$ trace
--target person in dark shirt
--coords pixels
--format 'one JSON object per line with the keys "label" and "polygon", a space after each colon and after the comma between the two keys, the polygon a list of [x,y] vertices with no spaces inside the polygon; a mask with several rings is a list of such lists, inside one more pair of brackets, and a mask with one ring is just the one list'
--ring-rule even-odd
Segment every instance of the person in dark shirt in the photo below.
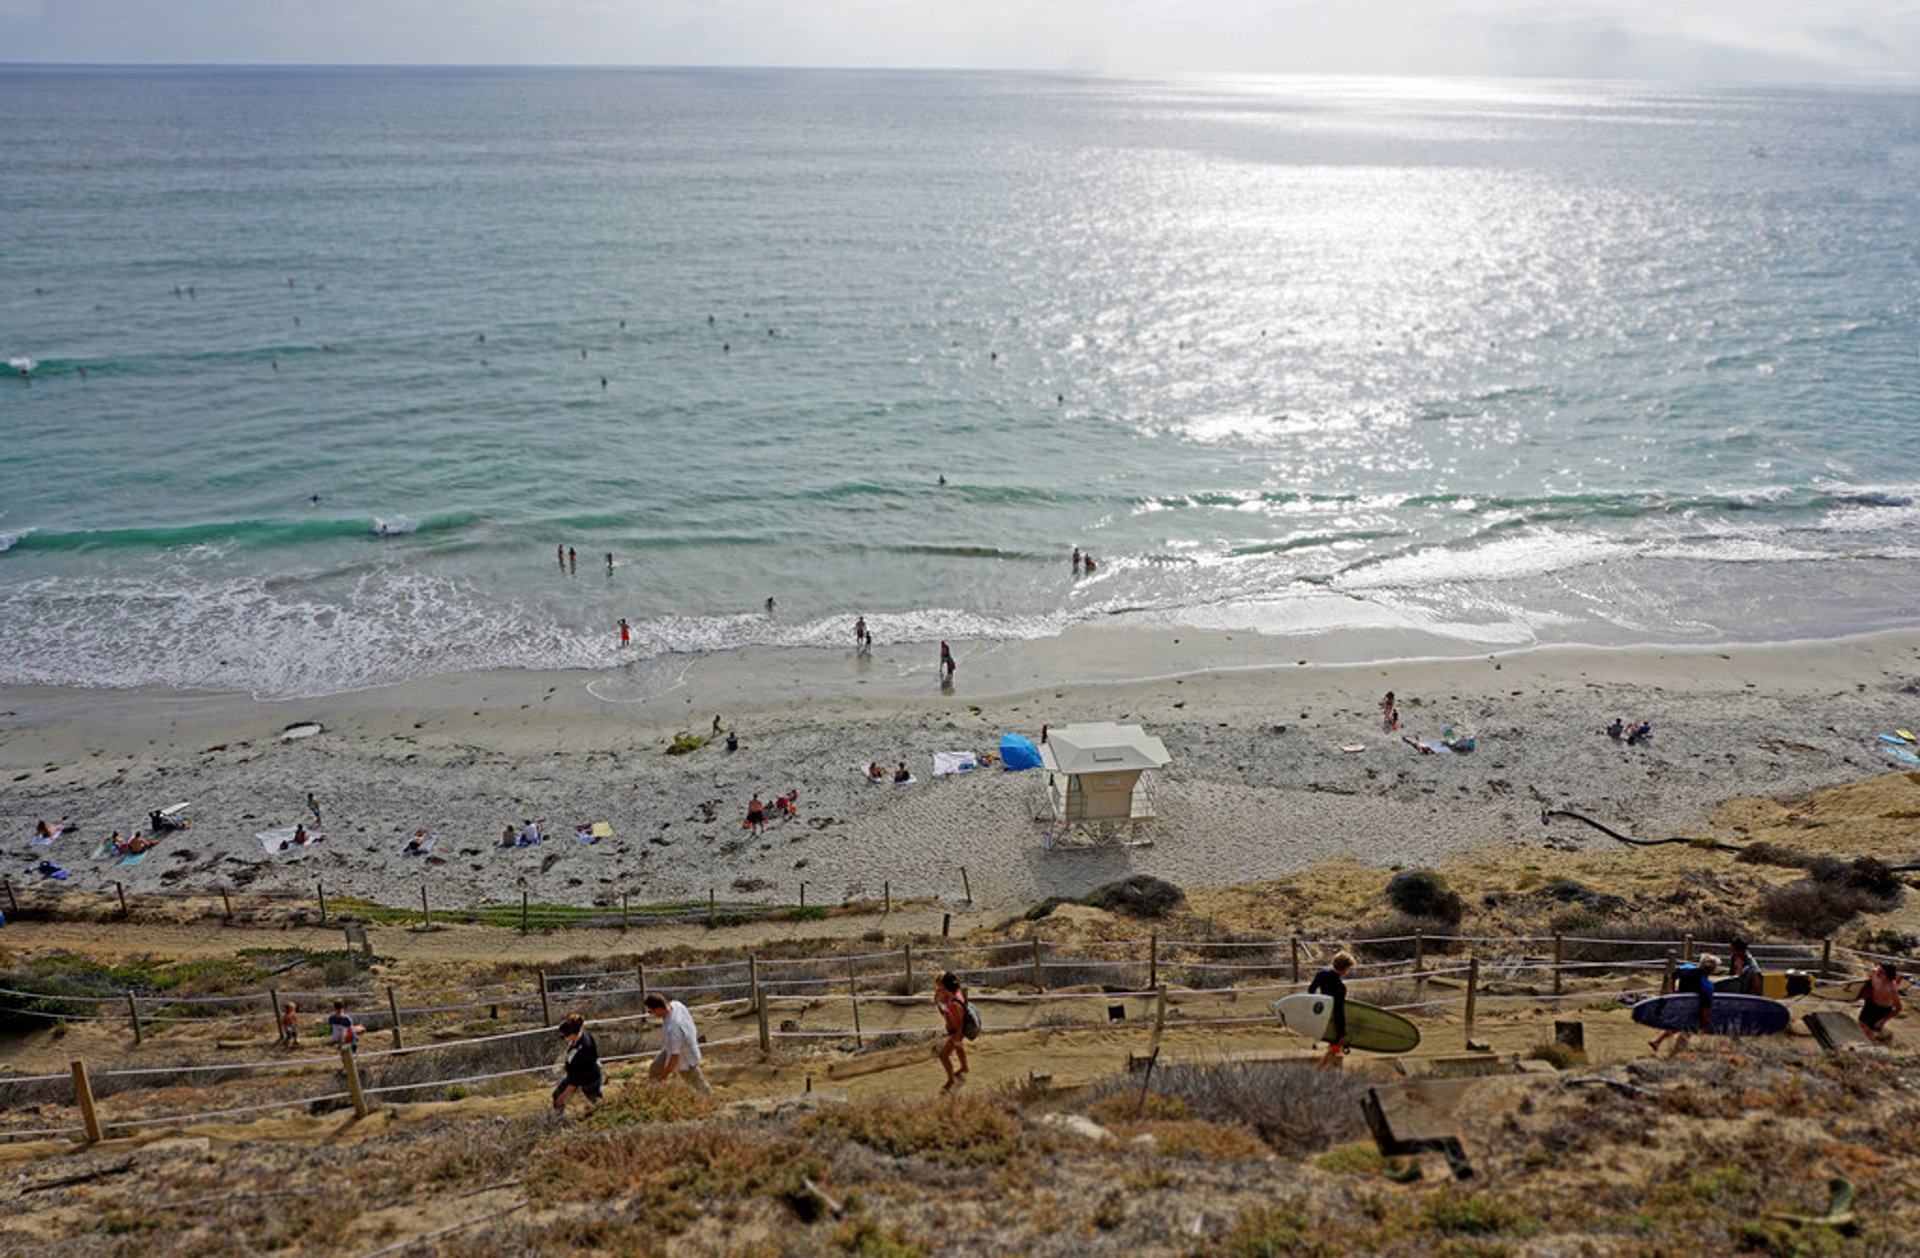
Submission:
{"label": "person in dark shirt", "polygon": [[1346,990],[1345,977],[1354,964],[1354,958],[1348,952],[1342,951],[1335,955],[1330,967],[1315,974],[1307,989],[1308,994],[1326,995],[1331,998],[1333,1009],[1325,1030],[1329,1046],[1318,1064],[1324,1068],[1339,1068],[1347,1049],[1348,1033],[1346,1023]]}
{"label": "person in dark shirt", "polygon": [[[1710,954],[1704,954],[1695,964],[1681,967],[1675,972],[1674,988],[1676,994],[1696,994],[1698,999],[1699,1032],[1710,1033],[1711,1008],[1715,990],[1712,975],[1718,970],[1718,959]],[[1678,1035],[1675,1052],[1684,1050],[1689,1032],[1670,1029],[1663,1031],[1649,1044],[1656,1052],[1670,1036]]]}
{"label": "person in dark shirt", "polygon": [[1718,986],[1735,995],[1764,996],[1762,972],[1754,960],[1744,939],[1735,939],[1729,942],[1729,978]]}
{"label": "person in dark shirt", "polygon": [[567,1044],[563,1076],[554,1089],[552,1096],[555,1112],[563,1111],[568,1099],[576,1090],[582,1093],[591,1105],[601,1101],[603,1077],[596,1044],[590,1032],[585,1029],[583,1016],[574,1013],[563,1020],[557,1029]]}

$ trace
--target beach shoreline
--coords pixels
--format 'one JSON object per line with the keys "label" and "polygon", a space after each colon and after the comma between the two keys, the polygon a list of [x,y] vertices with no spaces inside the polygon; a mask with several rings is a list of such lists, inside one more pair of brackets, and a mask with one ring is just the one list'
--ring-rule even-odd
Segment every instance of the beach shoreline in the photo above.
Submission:
{"label": "beach shoreline", "polygon": [[[124,882],[130,891],[311,888],[400,904],[427,886],[447,905],[518,899],[580,904],[700,896],[794,902],[805,880],[810,904],[891,895],[961,898],[964,866],[976,910],[1003,914],[1139,871],[1211,888],[1260,881],[1343,856],[1376,866],[1427,864],[1484,844],[1542,842],[1541,808],[1573,807],[1635,833],[1697,829],[1725,798],[1792,795],[1899,766],[1875,751],[1878,732],[1913,724],[1920,632],[1894,631],[1824,642],[1696,647],[1533,648],[1486,655],[1328,663],[1259,635],[1130,628],[1003,647],[956,641],[956,688],[939,688],[932,643],[843,650],[734,651],[673,659],[665,670],[463,673],[318,699],[261,701],[238,695],[19,687],[0,688],[0,836],[17,857],[60,861],[77,887]],[[932,751],[994,749],[1001,733],[1090,720],[1138,721],[1165,741],[1174,762],[1157,777],[1151,846],[1045,850],[1045,807],[1035,776],[989,771],[933,780]],[[148,810],[189,800],[196,821],[132,869],[90,854],[110,829],[141,825]],[[269,855],[254,834],[305,820],[308,790],[321,802],[326,843],[293,855]],[[747,801],[800,790],[799,815],[756,838],[741,828]],[[1471,755],[1417,755],[1401,735],[1435,737],[1446,724],[1473,731],[1480,742]],[[676,732],[707,733],[716,713],[742,746],[663,755]],[[73,817],[83,829],[46,850],[26,846],[35,818]],[[1653,722],[1653,743],[1630,749],[1599,732],[1612,717]],[[870,786],[859,769],[871,761],[912,766],[915,787]],[[501,830],[544,819],[549,839],[539,847],[502,851]],[[407,836],[424,826],[442,839],[426,860],[398,854]],[[572,840],[573,824],[606,820],[615,837],[590,846]],[[1383,730],[1378,700],[1390,688],[1401,696],[1402,730]],[[326,728],[313,738],[281,742],[283,728],[309,720]]]}

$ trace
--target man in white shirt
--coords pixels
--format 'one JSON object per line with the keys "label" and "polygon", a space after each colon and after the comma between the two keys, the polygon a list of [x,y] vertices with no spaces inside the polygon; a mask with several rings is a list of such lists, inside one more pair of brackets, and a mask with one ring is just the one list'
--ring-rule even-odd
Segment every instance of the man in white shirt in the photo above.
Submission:
{"label": "man in white shirt", "polygon": [[669,1001],[656,993],[647,995],[644,1003],[648,1011],[662,1021],[663,1046],[651,1065],[650,1074],[655,1081],[669,1080],[677,1074],[685,1076],[690,1085],[703,1093],[711,1093],[711,1088],[700,1067],[701,1058],[696,1027],[687,1006],[678,1000]]}

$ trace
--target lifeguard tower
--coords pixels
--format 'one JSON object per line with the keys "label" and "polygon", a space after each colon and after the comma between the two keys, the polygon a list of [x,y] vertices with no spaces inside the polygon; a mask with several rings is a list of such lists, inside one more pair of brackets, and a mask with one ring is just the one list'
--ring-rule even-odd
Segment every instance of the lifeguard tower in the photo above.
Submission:
{"label": "lifeguard tower", "polygon": [[1137,725],[1095,722],[1053,728],[1039,750],[1052,821],[1043,841],[1049,849],[1060,843],[1072,846],[1147,845],[1153,840],[1139,824],[1155,817],[1152,788],[1142,776],[1171,762],[1164,744]]}

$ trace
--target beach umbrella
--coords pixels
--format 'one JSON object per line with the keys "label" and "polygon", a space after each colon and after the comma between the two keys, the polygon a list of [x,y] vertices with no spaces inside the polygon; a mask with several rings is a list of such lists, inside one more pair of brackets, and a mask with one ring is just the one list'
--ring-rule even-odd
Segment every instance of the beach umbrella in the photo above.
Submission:
{"label": "beach umbrella", "polygon": [[1006,771],[1016,771],[1040,767],[1042,762],[1039,752],[1030,740],[1018,734],[1008,733],[1002,736],[1000,743],[1000,756]]}

